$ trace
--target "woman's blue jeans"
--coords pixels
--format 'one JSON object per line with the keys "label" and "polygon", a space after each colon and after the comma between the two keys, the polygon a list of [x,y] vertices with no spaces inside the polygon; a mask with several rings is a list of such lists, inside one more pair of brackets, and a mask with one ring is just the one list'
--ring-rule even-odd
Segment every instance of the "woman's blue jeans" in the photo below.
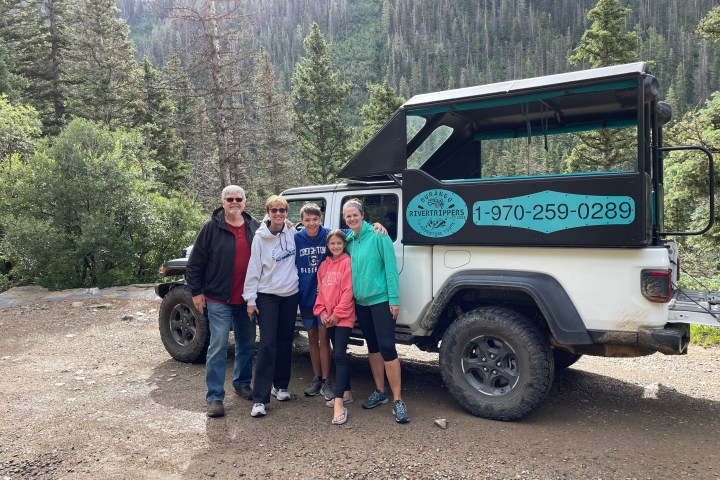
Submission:
{"label": "woman's blue jeans", "polygon": [[252,360],[255,350],[256,328],[254,323],[249,320],[246,304],[225,304],[208,301],[207,306],[210,335],[210,342],[206,358],[206,378],[207,390],[206,401],[223,400],[225,395],[224,386],[226,373],[227,359],[228,336],[232,327],[235,333],[235,353],[233,379],[232,383],[234,388],[249,386],[252,380]]}

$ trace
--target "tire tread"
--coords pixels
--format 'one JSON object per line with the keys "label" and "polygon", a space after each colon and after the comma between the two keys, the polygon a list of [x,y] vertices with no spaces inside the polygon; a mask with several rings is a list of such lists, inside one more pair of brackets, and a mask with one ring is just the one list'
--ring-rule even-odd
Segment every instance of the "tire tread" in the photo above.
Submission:
{"label": "tire tread", "polygon": [[[510,309],[497,307],[482,307],[463,314],[450,325],[443,336],[440,352],[440,362],[442,377],[450,392],[462,407],[476,416],[495,420],[510,421],[519,419],[526,415],[543,401],[549,392],[554,378],[554,370],[552,352],[545,336],[537,326],[523,315]],[[483,334],[497,335],[501,334],[514,336],[510,343],[519,355],[518,348],[525,347],[529,361],[529,373],[530,379],[521,386],[517,385],[507,396],[508,403],[497,401],[487,401],[461,377],[457,378],[459,357],[464,347],[464,342]]]}

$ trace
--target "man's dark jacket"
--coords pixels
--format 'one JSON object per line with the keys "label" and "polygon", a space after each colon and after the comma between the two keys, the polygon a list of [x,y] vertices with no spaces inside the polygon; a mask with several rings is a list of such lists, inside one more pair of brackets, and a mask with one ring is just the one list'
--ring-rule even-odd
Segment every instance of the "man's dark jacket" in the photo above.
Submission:
{"label": "man's dark jacket", "polygon": [[[202,294],[212,299],[228,303],[231,297],[232,282],[235,256],[236,251],[235,236],[225,220],[224,210],[221,206],[213,212],[211,219],[206,222],[201,229],[193,246],[186,270],[186,281],[191,290],[193,297]],[[243,212],[246,238],[250,246],[260,222],[246,212]]]}

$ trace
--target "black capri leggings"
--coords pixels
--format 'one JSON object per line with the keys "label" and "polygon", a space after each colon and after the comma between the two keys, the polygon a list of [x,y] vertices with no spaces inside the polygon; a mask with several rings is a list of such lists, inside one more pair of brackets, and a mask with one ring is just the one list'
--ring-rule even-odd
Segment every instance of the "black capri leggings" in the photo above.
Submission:
{"label": "black capri leggings", "polygon": [[328,335],[332,342],[333,346],[336,373],[335,396],[339,398],[343,397],[345,391],[351,390],[349,368],[349,364],[347,354],[347,349],[352,328],[348,327],[342,327],[336,326],[328,328]]}
{"label": "black capri leggings", "polygon": [[363,306],[356,304],[356,315],[366,341],[369,353],[380,353],[384,361],[391,361],[397,359],[398,356],[395,345],[395,320],[393,319],[389,309],[389,303],[388,301],[369,306]]}

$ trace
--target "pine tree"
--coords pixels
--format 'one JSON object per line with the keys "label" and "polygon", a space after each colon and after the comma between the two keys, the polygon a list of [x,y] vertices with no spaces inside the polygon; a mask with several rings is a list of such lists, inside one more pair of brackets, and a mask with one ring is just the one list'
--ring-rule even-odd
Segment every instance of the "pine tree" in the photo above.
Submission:
{"label": "pine tree", "polygon": [[389,119],[396,110],[404,103],[404,99],[395,95],[394,90],[386,83],[381,84],[368,84],[367,87],[370,94],[368,103],[362,106],[360,110],[363,128],[354,149],[356,151],[363,147],[367,142]]}
{"label": "pine tree", "polygon": [[155,172],[155,178],[166,186],[166,191],[181,190],[188,172],[188,166],[181,158],[183,142],[179,137],[175,127],[175,121],[176,107],[168,93],[161,84],[161,73],[153,67],[149,60],[145,56],[142,67],[142,77],[140,83],[140,96],[137,108],[134,113],[133,126],[141,131],[145,139],[145,145],[150,151],[150,157],[156,161]]}
{"label": "pine tree", "polygon": [[11,101],[20,101],[22,96],[22,90],[26,87],[28,82],[21,76],[14,73],[16,69],[16,62],[10,50],[0,34],[0,94],[5,94]]}
{"label": "pine tree", "polygon": [[288,187],[303,183],[305,167],[300,156],[294,154],[295,139],[292,133],[292,124],[287,107],[286,99],[278,90],[277,76],[270,62],[269,54],[262,48],[256,56],[254,62],[253,91],[252,98],[256,125],[252,153],[254,159],[252,171],[248,172],[246,184],[256,191],[256,197],[264,198],[271,194],[276,194]]}
{"label": "pine tree", "polygon": [[596,6],[588,12],[587,18],[593,22],[590,28],[584,32],[579,44],[575,50],[575,54],[569,58],[570,64],[578,64],[587,61],[591,67],[600,67],[630,62],[637,60],[637,35],[633,32],[624,33],[626,21],[632,10],[621,6],[618,0],[598,0]]}
{"label": "pine tree", "polygon": [[292,79],[292,102],[295,125],[295,130],[298,136],[300,154],[307,162],[310,179],[314,182],[329,183],[335,179],[335,175],[350,156],[349,147],[350,129],[341,122],[341,110],[349,92],[349,84],[339,83],[339,74],[332,69],[329,45],[317,24],[313,23],[303,42],[306,54],[297,64]]}
{"label": "pine tree", "polygon": [[63,123],[65,114],[65,101],[62,77],[63,71],[63,57],[66,47],[66,28],[68,20],[68,9],[67,0],[13,0],[4,4],[1,15],[8,20],[2,23],[2,35],[6,40],[6,44],[14,51],[15,67],[14,72],[25,80],[22,90],[24,101],[30,104],[39,112],[46,132],[56,135]]}
{"label": "pine tree", "polygon": [[[624,28],[630,9],[621,7],[618,0],[598,0],[596,6],[588,12],[587,18],[594,21],[591,26],[584,34],[573,55],[568,59],[571,64],[587,62],[593,67],[600,67],[637,60],[637,35],[633,32],[624,33]],[[578,134],[579,144],[565,160],[566,170],[570,172],[593,171],[632,171],[636,169],[637,154],[633,147],[637,141],[634,129],[603,129],[597,132]]]}
{"label": "pine tree", "polygon": [[72,23],[68,33],[68,48],[66,57],[67,111],[71,117],[80,117],[97,121],[111,127],[128,126],[132,124],[133,111],[136,106],[137,88],[137,65],[133,56],[133,48],[128,38],[128,27],[123,21],[116,18],[117,8],[113,0],[79,0],[72,12]]}
{"label": "pine tree", "polygon": [[173,116],[173,127],[182,140],[181,161],[188,166],[189,172],[185,178],[186,184],[182,190],[191,197],[196,199],[207,209],[211,210],[217,206],[217,191],[224,186],[220,184],[220,178],[218,174],[216,149],[214,136],[204,103],[204,99],[196,94],[193,84],[180,59],[172,55],[162,70],[161,84],[163,89],[169,96],[175,106],[175,112]]}

